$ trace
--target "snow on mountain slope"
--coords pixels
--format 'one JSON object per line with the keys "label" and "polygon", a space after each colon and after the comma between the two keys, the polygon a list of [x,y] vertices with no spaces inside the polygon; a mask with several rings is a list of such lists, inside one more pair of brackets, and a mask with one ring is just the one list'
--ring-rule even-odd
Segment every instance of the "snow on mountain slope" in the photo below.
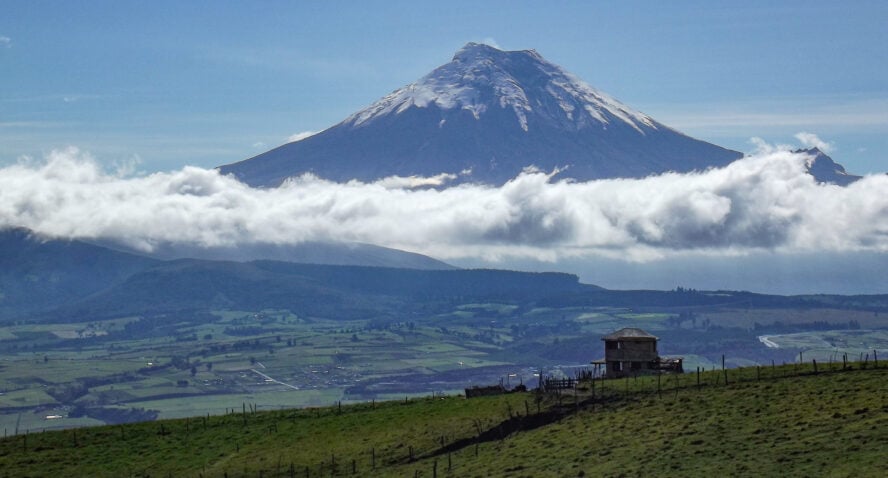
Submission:
{"label": "snow on mountain slope", "polygon": [[560,67],[543,59],[535,50],[503,51],[483,44],[469,43],[455,54],[451,61],[411,84],[397,90],[321,133],[280,147],[250,159],[219,168],[254,186],[276,186],[289,177],[310,173],[335,181],[351,180],[372,181],[389,177],[456,175],[456,182],[506,183],[527,167],[560,172],[557,177],[581,180],[620,177],[641,177],[668,171],[684,172],[722,166],[740,158],[742,154],[685,136],[593,88]]}
{"label": "snow on mountain slope", "polygon": [[594,89],[558,66],[544,60],[535,50],[507,52],[482,44],[470,43],[456,53],[451,62],[436,69],[418,81],[394,92],[345,120],[344,124],[358,126],[383,116],[400,113],[411,107],[425,108],[431,103],[442,109],[461,109],[469,111],[477,119],[491,106],[512,109],[522,130],[528,131],[528,114],[539,108],[539,116],[552,124],[576,131],[597,124],[608,124],[615,120],[627,123],[643,134],[642,126],[657,128],[651,118]]}

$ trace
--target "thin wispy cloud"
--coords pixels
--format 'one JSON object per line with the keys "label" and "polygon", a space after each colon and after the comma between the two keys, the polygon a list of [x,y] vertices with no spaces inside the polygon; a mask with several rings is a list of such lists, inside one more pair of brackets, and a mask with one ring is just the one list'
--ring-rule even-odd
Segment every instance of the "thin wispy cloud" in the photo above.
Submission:
{"label": "thin wispy cloud", "polygon": [[751,100],[741,103],[686,105],[664,105],[647,107],[646,112],[655,113],[659,108],[663,111],[654,115],[661,121],[679,129],[721,129],[735,134],[744,128],[749,128],[759,131],[767,127],[774,128],[811,129],[816,127],[843,128],[864,128],[888,131],[888,98],[869,98],[865,99],[825,97],[815,98],[784,99],[777,101],[761,101]]}
{"label": "thin wispy cloud", "polygon": [[86,100],[92,100],[108,98],[106,95],[92,94],[53,94],[49,95],[28,96],[18,97],[9,97],[0,99],[0,102],[11,103],[31,103],[54,102],[58,102],[71,103]]}
{"label": "thin wispy cloud", "polygon": [[498,49],[502,49],[502,48],[498,43],[496,40],[491,37],[486,37],[479,42],[481,43]]}
{"label": "thin wispy cloud", "polygon": [[317,134],[317,131],[303,131],[289,136],[286,140],[287,143],[295,142],[300,141],[307,138]]}
{"label": "thin wispy cloud", "polygon": [[[106,173],[89,154],[73,148],[53,151],[42,161],[23,162],[0,169],[0,226],[22,226],[55,237],[110,239],[146,251],[166,242],[210,247],[244,244],[293,244],[305,241],[338,241],[370,243],[428,254],[443,259],[527,259],[551,261],[575,257],[610,257],[643,262],[689,252],[731,256],[758,251],[807,252],[888,251],[888,175],[871,175],[846,187],[819,184],[804,171],[807,156],[776,150],[747,157],[724,168],[689,174],[667,174],[647,178],[581,182],[554,181],[550,174],[529,170],[502,186],[464,185],[446,188],[413,188],[422,178],[400,183],[391,181],[334,183],[308,175],[292,179],[278,189],[254,189],[212,170],[193,167],[136,177],[121,176],[125,169]],[[426,178],[430,184],[447,178]]]}
{"label": "thin wispy cloud", "polygon": [[12,41],[10,37],[0,35],[0,48],[11,48],[12,46]]}

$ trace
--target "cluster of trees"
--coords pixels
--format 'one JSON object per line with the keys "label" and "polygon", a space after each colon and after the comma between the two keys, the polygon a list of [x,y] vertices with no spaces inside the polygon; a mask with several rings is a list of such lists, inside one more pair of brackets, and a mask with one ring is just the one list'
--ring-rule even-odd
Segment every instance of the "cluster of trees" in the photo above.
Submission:
{"label": "cluster of trees", "polygon": [[86,416],[100,420],[108,424],[117,424],[150,421],[156,420],[160,412],[157,410],[147,410],[143,408],[133,408],[125,409],[119,408],[89,407],[81,405],[77,405],[71,409],[68,415],[73,418]]}

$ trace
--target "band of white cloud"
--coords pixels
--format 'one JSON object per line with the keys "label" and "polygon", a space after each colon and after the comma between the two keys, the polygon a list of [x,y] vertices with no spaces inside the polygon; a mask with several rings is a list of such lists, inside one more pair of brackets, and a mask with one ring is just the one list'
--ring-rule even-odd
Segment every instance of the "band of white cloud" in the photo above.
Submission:
{"label": "band of white cloud", "polygon": [[472,258],[486,259],[523,258],[542,260],[602,256],[643,260],[695,251],[711,254],[740,254],[751,251],[887,251],[888,242],[888,175],[869,176],[847,187],[819,184],[804,171],[806,156],[782,151],[761,152],[721,168],[693,174],[666,174],[649,178],[579,182],[555,181],[545,173],[527,171],[501,187],[464,185],[439,189],[413,189],[418,178],[396,184],[392,181],[335,183],[309,176],[297,177],[278,189],[254,189],[212,170],[189,167],[177,171],[132,178],[105,172],[89,154],[73,148],[51,152],[43,161],[23,161],[0,170],[0,226],[21,226],[54,237],[111,239],[147,251],[164,242],[209,246],[264,243],[291,244],[306,241],[349,241],[370,243],[428,254],[443,259]]}

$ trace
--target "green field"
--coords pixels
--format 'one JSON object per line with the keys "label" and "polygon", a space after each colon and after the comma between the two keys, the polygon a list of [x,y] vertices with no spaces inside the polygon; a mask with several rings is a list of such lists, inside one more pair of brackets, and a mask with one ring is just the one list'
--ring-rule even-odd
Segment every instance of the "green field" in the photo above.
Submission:
{"label": "green field", "polygon": [[89,424],[219,414],[244,402],[257,403],[264,410],[294,407],[306,407],[455,392],[469,386],[508,382],[532,382],[541,367],[548,373],[569,375],[603,355],[600,337],[622,327],[640,327],[660,336],[660,354],[684,356],[686,370],[720,367],[722,354],[730,367],[792,362],[812,358],[820,361],[861,360],[876,350],[888,358],[888,323],[885,315],[866,311],[823,309],[670,308],[595,306],[538,307],[534,303],[455,303],[447,310],[400,319],[395,310],[388,318],[345,319],[297,315],[285,310],[188,312],[155,316],[128,316],[116,319],[70,323],[20,323],[0,328],[0,428],[33,430],[68,428]]}
{"label": "green field", "polygon": [[554,476],[843,476],[882,477],[888,472],[888,388],[888,363],[821,364],[815,373],[813,364],[757,367],[680,375],[651,376],[607,381],[581,382],[578,388],[557,393],[519,393],[471,399],[456,397],[431,397],[320,408],[256,412],[248,402],[222,415],[11,436],[0,441],[0,477],[79,476],[178,476],[182,477],[325,476],[510,476],[521,477]]}

